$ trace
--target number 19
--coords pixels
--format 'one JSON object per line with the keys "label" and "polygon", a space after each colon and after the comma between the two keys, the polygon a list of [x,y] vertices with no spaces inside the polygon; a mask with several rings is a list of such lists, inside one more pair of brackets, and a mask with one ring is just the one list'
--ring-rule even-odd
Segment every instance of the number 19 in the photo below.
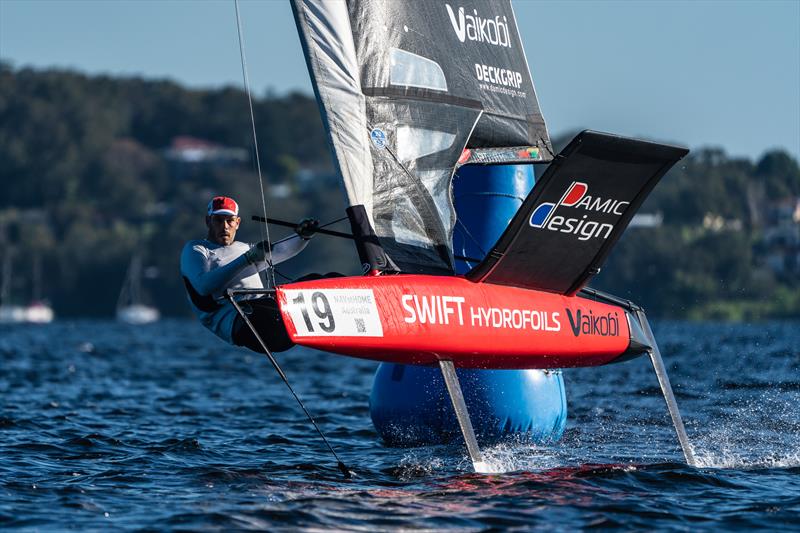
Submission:
{"label": "number 19", "polygon": [[[311,294],[311,307],[317,318],[321,320],[316,323],[324,332],[329,333],[335,331],[335,323],[333,313],[327,298],[324,293],[316,291]],[[309,332],[314,332],[314,328],[304,297],[304,293],[299,293],[297,297],[292,300],[292,303],[299,306],[306,326]]]}

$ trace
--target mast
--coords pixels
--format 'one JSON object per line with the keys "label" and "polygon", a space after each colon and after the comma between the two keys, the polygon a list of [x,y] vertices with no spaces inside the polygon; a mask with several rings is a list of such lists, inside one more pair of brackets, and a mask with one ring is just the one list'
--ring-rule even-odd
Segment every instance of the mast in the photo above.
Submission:
{"label": "mast", "polygon": [[0,305],[7,305],[10,291],[12,261],[12,247],[8,244],[7,229],[6,223],[0,223],[0,249],[4,250],[2,265],[2,269],[0,272]]}
{"label": "mast", "polygon": [[34,253],[33,257],[32,274],[32,282],[31,293],[33,302],[38,302],[42,300],[42,274],[41,255],[38,253]]}
{"label": "mast", "polygon": [[0,305],[7,305],[10,292],[12,261],[12,254],[10,248],[7,248],[5,254],[3,254],[2,275],[0,278]]}
{"label": "mast", "polygon": [[130,293],[131,305],[136,305],[141,303],[141,265],[142,263],[140,254],[135,254],[132,259],[130,271],[130,277],[129,281],[130,285]]}
{"label": "mast", "polygon": [[131,296],[132,294],[132,275],[134,267],[135,255],[134,255],[131,260],[126,271],[121,289],[118,297],[117,306],[117,312],[133,303]]}

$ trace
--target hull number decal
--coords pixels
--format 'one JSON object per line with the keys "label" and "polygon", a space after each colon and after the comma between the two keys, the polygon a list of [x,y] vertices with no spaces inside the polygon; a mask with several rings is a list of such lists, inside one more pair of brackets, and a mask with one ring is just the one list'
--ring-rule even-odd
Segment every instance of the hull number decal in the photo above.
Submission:
{"label": "hull number decal", "polygon": [[369,289],[313,289],[311,290],[285,290],[286,302],[282,305],[288,312],[295,327],[298,336],[344,336],[383,337],[383,330],[377,308],[373,291]]}

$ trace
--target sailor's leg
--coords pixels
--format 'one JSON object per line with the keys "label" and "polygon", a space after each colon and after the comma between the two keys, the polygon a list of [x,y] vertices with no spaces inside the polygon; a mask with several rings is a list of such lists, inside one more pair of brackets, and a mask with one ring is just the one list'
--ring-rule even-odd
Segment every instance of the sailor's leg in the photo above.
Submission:
{"label": "sailor's leg", "polygon": [[475,471],[481,473],[489,472],[488,467],[483,460],[471,422],[457,375],[452,361],[448,361],[441,360],[439,364],[452,404],[453,405],[466,446]]}
{"label": "sailor's leg", "polygon": [[277,302],[273,298],[265,297],[238,302],[239,308],[248,317],[249,325],[242,316],[238,316],[234,325],[233,338],[233,343],[238,346],[243,346],[260,353],[265,353],[257,336],[265,343],[271,352],[284,351],[294,346],[287,333]]}

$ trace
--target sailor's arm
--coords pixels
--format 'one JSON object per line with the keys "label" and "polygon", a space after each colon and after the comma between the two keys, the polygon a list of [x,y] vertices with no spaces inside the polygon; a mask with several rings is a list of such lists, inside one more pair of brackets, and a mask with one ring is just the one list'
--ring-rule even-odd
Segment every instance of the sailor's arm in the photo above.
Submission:
{"label": "sailor's arm", "polygon": [[[272,245],[270,256],[268,251],[264,250],[265,259],[270,259],[272,265],[277,264],[287,260],[293,257],[299,253],[307,246],[308,242],[319,227],[319,221],[312,218],[305,218],[295,227],[296,236],[282,240]],[[267,261],[262,259],[256,263],[259,271],[266,269],[268,265]],[[264,247],[265,242],[254,245],[257,247]]]}
{"label": "sailor's arm", "polygon": [[[297,236],[275,243],[272,247],[272,264],[278,264],[292,258],[301,252],[308,244],[308,240]],[[266,260],[257,263],[257,267],[260,272],[268,266],[269,255],[267,255]]]}
{"label": "sailor's arm", "polygon": [[244,254],[222,267],[210,269],[206,254],[207,250],[200,245],[194,245],[190,243],[185,246],[181,255],[181,273],[198,293],[204,296],[212,294],[221,290],[229,283],[245,268],[250,266]]}

